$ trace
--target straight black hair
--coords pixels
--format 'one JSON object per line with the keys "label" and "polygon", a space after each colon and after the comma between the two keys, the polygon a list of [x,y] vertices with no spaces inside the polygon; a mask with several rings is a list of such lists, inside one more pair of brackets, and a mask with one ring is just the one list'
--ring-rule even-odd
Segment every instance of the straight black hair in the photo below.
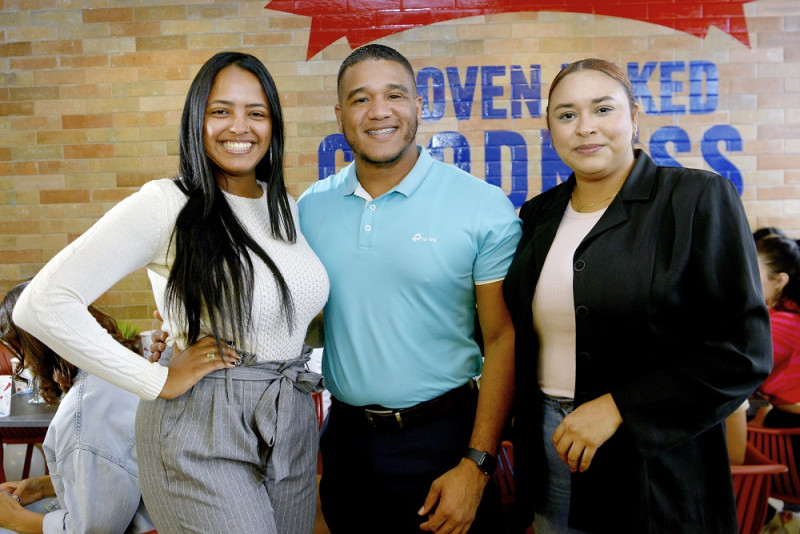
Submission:
{"label": "straight black hair", "polygon": [[204,150],[203,135],[206,105],[214,80],[220,71],[233,65],[254,74],[260,82],[269,105],[272,127],[269,153],[256,165],[256,179],[265,187],[272,237],[292,243],[296,241],[296,232],[285,185],[283,168],[284,124],[277,88],[265,65],[252,55],[236,52],[221,52],[209,59],[199,70],[188,91],[181,121],[179,158],[180,174],[174,181],[188,197],[187,203],[179,213],[173,233],[175,260],[168,278],[166,301],[168,308],[174,312],[184,310],[189,344],[199,339],[201,319],[207,319],[219,346],[222,339],[241,345],[249,325],[254,279],[250,251],[263,261],[273,275],[281,296],[282,309],[291,331],[294,319],[292,296],[283,276],[274,262],[246,231],[236,217],[217,184],[214,165]]}

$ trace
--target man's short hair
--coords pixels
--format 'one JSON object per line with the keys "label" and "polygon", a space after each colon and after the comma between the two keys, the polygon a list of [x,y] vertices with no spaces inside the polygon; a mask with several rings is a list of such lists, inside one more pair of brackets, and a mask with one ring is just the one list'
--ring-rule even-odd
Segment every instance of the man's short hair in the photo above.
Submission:
{"label": "man's short hair", "polygon": [[[396,50],[388,46],[379,44],[368,44],[353,51],[342,63],[338,72],[337,83],[337,92],[338,92],[344,72],[352,66],[367,60],[384,60],[393,61],[401,65],[409,74],[414,81],[415,79],[413,68],[406,57]],[[416,90],[416,84],[413,89]]]}

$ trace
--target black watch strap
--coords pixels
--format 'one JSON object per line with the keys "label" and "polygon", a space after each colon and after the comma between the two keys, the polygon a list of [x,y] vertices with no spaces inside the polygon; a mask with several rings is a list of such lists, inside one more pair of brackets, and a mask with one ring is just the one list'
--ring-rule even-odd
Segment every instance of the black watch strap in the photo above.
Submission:
{"label": "black watch strap", "polygon": [[468,448],[463,457],[473,460],[484,474],[491,476],[497,468],[497,459],[485,451],[477,450],[479,449]]}

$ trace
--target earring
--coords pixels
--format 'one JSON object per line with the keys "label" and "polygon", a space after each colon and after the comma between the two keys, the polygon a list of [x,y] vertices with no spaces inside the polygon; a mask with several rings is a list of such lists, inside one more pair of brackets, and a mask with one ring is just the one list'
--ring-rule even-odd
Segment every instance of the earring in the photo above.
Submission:
{"label": "earring", "polygon": [[551,149],[554,149],[554,145],[552,141],[552,140],[551,138],[549,145]]}
{"label": "earring", "polygon": [[273,155],[272,146],[270,143],[269,150],[269,158],[270,166],[272,166],[273,162]]}

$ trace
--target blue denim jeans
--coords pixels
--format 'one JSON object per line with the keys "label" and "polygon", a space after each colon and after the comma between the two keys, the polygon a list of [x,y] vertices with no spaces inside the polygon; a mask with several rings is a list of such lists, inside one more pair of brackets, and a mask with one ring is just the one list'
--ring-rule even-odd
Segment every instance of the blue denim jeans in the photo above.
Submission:
{"label": "blue denim jeans", "polygon": [[568,522],[570,502],[571,474],[568,466],[561,461],[552,442],[552,437],[556,429],[566,416],[574,410],[573,399],[545,396],[542,404],[543,416],[543,431],[542,436],[546,460],[546,468],[542,471],[545,475],[541,483],[546,485],[548,489],[542,502],[537,503],[535,510],[536,514],[534,525],[536,534],[588,534],[584,531],[568,528]]}

